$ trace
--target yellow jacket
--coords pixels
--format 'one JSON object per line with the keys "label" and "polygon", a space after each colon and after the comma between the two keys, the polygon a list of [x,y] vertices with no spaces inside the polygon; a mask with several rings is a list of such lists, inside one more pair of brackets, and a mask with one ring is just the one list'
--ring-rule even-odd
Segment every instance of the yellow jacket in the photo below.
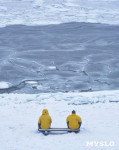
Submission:
{"label": "yellow jacket", "polygon": [[39,118],[38,123],[40,124],[41,128],[42,129],[46,129],[50,128],[50,126],[52,121],[51,117],[50,117],[47,109],[44,109],[42,112],[42,114]]}
{"label": "yellow jacket", "polygon": [[66,120],[70,129],[78,129],[79,127],[79,123],[82,122],[81,116],[80,118],[79,116],[75,114],[72,114],[68,116]]}

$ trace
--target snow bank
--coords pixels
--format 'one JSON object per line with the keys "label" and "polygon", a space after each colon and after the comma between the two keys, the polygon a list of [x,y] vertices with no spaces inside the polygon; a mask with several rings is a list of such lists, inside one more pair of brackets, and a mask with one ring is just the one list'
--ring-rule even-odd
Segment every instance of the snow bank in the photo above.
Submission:
{"label": "snow bank", "polygon": [[[31,94],[0,94],[0,99],[4,100],[4,102],[14,102],[15,100],[15,103],[27,103],[29,101],[44,101],[42,102],[52,101],[56,102],[61,101],[62,103],[66,103],[65,102],[69,105],[82,105],[87,104],[104,103],[109,103],[119,102],[119,90],[116,90],[112,91],[106,91],[90,92],[72,93],[73,92],[67,93],[49,93]],[[36,82],[31,82],[29,81],[30,84],[32,84]]]}
{"label": "snow bank", "polygon": [[53,24],[69,22],[83,22],[100,23],[115,24],[119,24],[119,11],[118,7],[119,5],[119,1],[117,0],[109,0],[111,1],[103,0],[99,1],[95,0],[84,0],[86,1],[78,0],[50,0],[20,0],[22,1],[16,0],[13,1],[11,0],[2,1],[4,0],[0,1],[0,27],[13,24],[38,25],[45,24]]}
{"label": "snow bank", "polygon": [[[119,112],[118,114],[119,103],[109,103],[109,98],[118,101],[118,95],[119,91],[108,91],[104,92],[80,93],[57,93],[53,94],[53,93],[46,94],[44,93],[35,95],[21,94],[1,94],[0,97],[0,140],[0,150],[16,150],[14,149],[21,150],[53,150],[55,149],[60,150],[64,149],[65,150],[79,150],[77,149],[86,150],[110,150],[119,149],[118,138],[119,132],[118,127],[119,129]],[[79,134],[62,132],[57,134],[53,132],[47,136],[43,135],[37,131],[37,124],[38,118],[41,114],[43,108],[48,109],[53,121],[52,123],[52,127],[66,127],[66,117],[70,114],[73,109],[75,109],[77,113],[82,117],[83,122],[81,130]],[[78,104],[74,105],[74,102],[80,101],[81,99],[90,100],[94,98],[98,98],[101,103],[90,104],[86,105],[80,105]],[[108,143],[113,142],[112,146],[107,145],[99,146],[101,145],[95,146],[90,146],[86,144],[91,141],[104,142]],[[104,103],[101,102],[103,98],[107,101]]]}

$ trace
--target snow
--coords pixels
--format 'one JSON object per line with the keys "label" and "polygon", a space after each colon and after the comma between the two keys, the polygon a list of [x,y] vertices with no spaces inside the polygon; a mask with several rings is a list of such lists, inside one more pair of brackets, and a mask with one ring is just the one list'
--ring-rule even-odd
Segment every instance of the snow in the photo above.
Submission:
{"label": "snow", "polygon": [[6,82],[0,82],[0,89],[4,89],[9,87],[10,83]]}
{"label": "snow", "polygon": [[[0,94],[0,138],[0,150],[40,150],[38,149],[45,150],[53,150],[55,149],[60,150],[64,149],[65,150],[79,150],[77,149],[86,150],[102,150],[100,149],[107,150],[113,150],[119,149],[118,140],[119,130],[119,115],[118,111],[119,105],[119,90],[115,91],[92,92],[82,93],[51,93],[29,94]],[[74,133],[58,132],[58,134],[53,132],[47,136],[45,136],[37,131],[37,125],[38,119],[42,112],[44,108],[48,109],[53,121],[52,123],[52,127],[66,127],[66,117],[70,114],[73,109],[75,109],[78,115],[82,117],[83,122],[80,133],[76,134]],[[113,146],[99,146],[101,145],[95,146],[87,146],[87,142],[91,142],[92,141],[99,142],[103,141],[108,143],[113,142]],[[87,106],[85,103],[87,100]]]}
{"label": "snow", "polygon": [[119,24],[119,1],[117,0],[108,0],[110,1],[104,0],[100,0],[102,1],[96,0],[84,0],[86,1],[78,0],[50,0],[9,0],[3,1],[5,0],[0,0],[0,27],[2,27],[8,25],[16,24],[33,25],[52,24],[56,24],[68,22],[83,22],[100,23],[115,24]]}
{"label": "snow", "polygon": [[48,69],[51,70],[56,70],[57,69],[56,66],[49,66]]}
{"label": "snow", "polygon": [[29,80],[27,81],[25,81],[25,83],[32,84],[37,84],[37,81],[34,81],[30,80],[32,81]]}

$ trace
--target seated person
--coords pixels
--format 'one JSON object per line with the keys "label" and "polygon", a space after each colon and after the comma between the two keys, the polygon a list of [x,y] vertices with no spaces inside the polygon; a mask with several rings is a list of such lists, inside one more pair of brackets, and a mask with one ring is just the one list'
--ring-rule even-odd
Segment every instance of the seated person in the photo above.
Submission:
{"label": "seated person", "polygon": [[67,125],[69,129],[79,129],[81,127],[82,121],[81,117],[77,115],[76,114],[75,110],[73,110],[71,115],[68,116],[66,120],[67,121]]}
{"label": "seated person", "polygon": [[38,123],[38,128],[41,129],[49,129],[51,125],[52,121],[51,117],[50,117],[47,109],[43,109],[42,114],[39,118]]}

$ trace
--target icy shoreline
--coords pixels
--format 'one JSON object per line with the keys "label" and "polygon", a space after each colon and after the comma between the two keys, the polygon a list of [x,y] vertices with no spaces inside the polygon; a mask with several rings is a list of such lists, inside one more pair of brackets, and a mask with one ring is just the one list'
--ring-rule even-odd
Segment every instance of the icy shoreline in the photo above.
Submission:
{"label": "icy shoreline", "polygon": [[34,101],[38,102],[42,104],[42,102],[45,103],[50,102],[48,101],[52,100],[52,102],[57,102],[61,101],[63,103],[67,103],[69,105],[83,105],[87,104],[104,103],[118,103],[119,101],[119,90],[114,90],[112,91],[106,91],[88,92],[83,92],[75,93],[77,92],[61,93],[60,92],[54,93],[49,93],[31,94],[0,94],[1,103],[11,103],[15,102],[17,105],[17,103],[21,103],[34,102]]}

